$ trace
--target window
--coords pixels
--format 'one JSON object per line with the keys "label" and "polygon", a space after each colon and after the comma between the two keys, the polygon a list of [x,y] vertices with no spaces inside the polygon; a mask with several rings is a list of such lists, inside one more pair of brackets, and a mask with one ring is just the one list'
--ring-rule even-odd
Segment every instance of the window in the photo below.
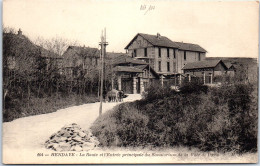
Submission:
{"label": "window", "polygon": [[176,72],[176,62],[173,62],[173,72]]}
{"label": "window", "polygon": [[167,58],[169,58],[169,48],[167,48]]}
{"label": "window", "polygon": [[91,56],[90,59],[89,65],[93,66],[91,65],[93,65],[93,60]]}
{"label": "window", "polygon": [[186,60],[186,51],[184,51],[184,60]]}
{"label": "window", "polygon": [[143,72],[143,77],[146,77],[147,73],[146,68]]}
{"label": "window", "polygon": [[173,49],[173,54],[175,60],[176,57],[176,51],[177,50]]}
{"label": "window", "polygon": [[147,57],[147,48],[144,48],[144,56]]}
{"label": "window", "polygon": [[161,48],[158,48],[158,55],[160,59],[161,56]]}
{"label": "window", "polygon": [[200,62],[201,58],[200,53],[198,53],[198,59]]}
{"label": "window", "polygon": [[72,72],[74,73],[72,73],[74,77],[77,77],[78,75],[78,70],[74,68]]}
{"label": "window", "polygon": [[137,53],[136,54],[136,49],[134,49],[134,57],[138,56],[136,55]]}
{"label": "window", "polygon": [[167,62],[167,71],[170,72],[170,62]]}
{"label": "window", "polygon": [[161,71],[161,61],[158,61],[158,71]]}

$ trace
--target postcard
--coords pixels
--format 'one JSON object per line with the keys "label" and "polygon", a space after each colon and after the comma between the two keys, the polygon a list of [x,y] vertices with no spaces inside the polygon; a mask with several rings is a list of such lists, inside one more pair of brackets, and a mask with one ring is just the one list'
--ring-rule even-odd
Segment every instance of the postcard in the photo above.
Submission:
{"label": "postcard", "polygon": [[153,1],[81,0],[3,0],[3,44],[2,61],[3,67],[2,152],[4,164],[159,164],[240,163],[258,163],[257,136],[258,130],[258,59],[259,1]]}

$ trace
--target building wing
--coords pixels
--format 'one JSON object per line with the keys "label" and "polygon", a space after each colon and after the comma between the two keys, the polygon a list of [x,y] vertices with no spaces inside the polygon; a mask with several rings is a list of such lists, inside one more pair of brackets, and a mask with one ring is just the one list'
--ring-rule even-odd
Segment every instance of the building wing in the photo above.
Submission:
{"label": "building wing", "polygon": [[224,63],[220,60],[206,60],[204,61],[200,61],[196,62],[188,63],[181,69],[184,70],[193,69],[208,68],[212,68],[216,67],[219,63],[221,63],[226,67]]}
{"label": "building wing", "polygon": [[154,35],[139,33],[130,41],[130,43],[124,48],[126,49],[134,42],[139,35],[149,42],[151,45],[159,47],[176,48],[177,48],[181,50],[191,51],[202,52],[207,52],[206,50],[197,44],[188,43],[178,42],[173,41],[168,38],[164,36],[159,35],[161,34]]}

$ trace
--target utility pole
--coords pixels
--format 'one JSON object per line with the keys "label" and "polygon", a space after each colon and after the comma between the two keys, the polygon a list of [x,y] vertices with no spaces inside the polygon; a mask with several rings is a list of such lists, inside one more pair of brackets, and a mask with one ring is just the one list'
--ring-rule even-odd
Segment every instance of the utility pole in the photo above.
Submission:
{"label": "utility pole", "polygon": [[104,34],[103,36],[103,32],[102,30],[101,41],[99,44],[101,45],[101,52],[100,50],[101,54],[101,77],[100,81],[101,79],[100,95],[100,102],[99,115],[103,114],[102,113],[102,109],[103,95],[103,88],[104,84],[103,86],[104,80],[104,58],[106,50],[105,48],[107,47],[105,46],[109,44],[106,41],[106,29],[104,29]]}
{"label": "utility pole", "polygon": [[148,61],[149,68],[148,75],[148,83],[150,86],[150,67],[151,63],[150,65],[151,61],[150,63],[150,57],[147,58],[149,58]]}

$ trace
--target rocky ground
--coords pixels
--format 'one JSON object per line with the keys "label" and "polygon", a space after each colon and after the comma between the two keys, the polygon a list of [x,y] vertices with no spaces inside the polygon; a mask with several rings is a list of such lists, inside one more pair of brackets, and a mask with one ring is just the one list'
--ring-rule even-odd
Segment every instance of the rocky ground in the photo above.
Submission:
{"label": "rocky ground", "polygon": [[[99,115],[99,109],[100,103],[91,103],[78,106],[75,106],[64,109],[62,109],[52,113],[39,115],[20,118],[10,122],[6,122],[2,124],[2,128],[3,138],[2,136],[3,162],[6,163],[26,163],[31,162],[36,163],[42,161],[42,158],[36,156],[39,153],[51,153],[56,151],[49,149],[45,148],[45,142],[49,140],[50,136],[56,133],[62,129],[65,125],[69,125],[75,123],[80,126],[84,130],[89,130],[90,126],[96,119]],[[103,113],[107,111],[115,106],[121,102],[114,102],[108,103],[108,102],[103,104]],[[124,102],[137,100],[141,99],[141,95],[137,94],[133,94],[125,98]]]}
{"label": "rocky ground", "polygon": [[62,128],[62,129],[50,136],[50,137],[45,143],[45,147],[56,151],[85,151],[92,150],[99,145],[99,142],[96,137],[93,136],[90,130],[82,130],[76,123],[72,123],[74,124],[67,125]]}

